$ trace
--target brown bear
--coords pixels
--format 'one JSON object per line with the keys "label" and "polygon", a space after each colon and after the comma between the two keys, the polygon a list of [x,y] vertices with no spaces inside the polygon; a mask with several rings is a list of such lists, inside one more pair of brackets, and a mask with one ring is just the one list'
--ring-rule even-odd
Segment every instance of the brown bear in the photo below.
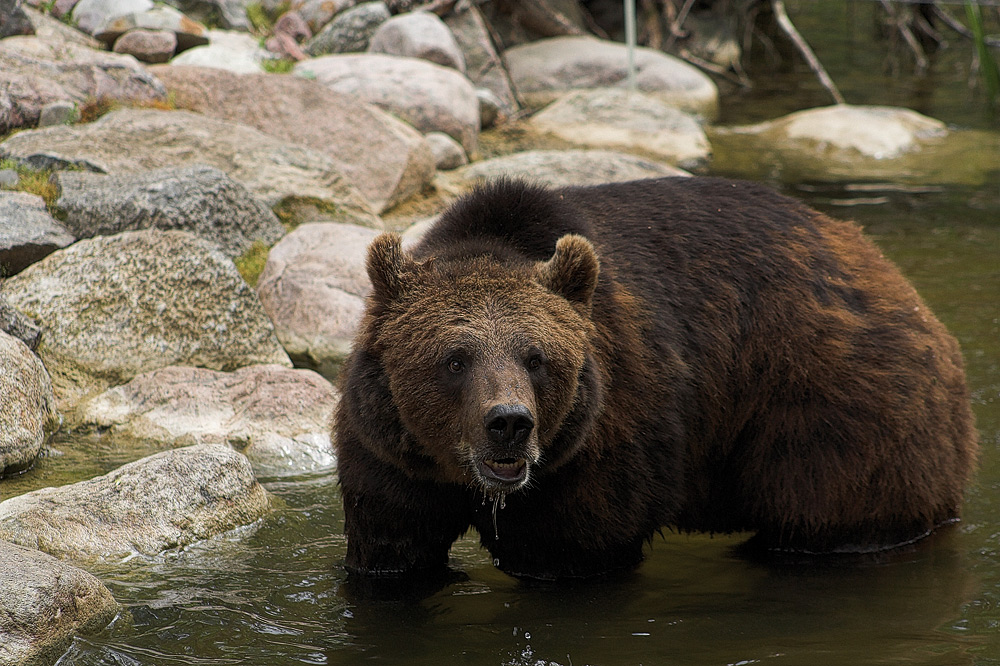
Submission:
{"label": "brown bear", "polygon": [[367,262],[372,291],[352,353],[344,367],[334,435],[345,514],[348,570],[379,576],[445,568],[451,543],[473,526],[502,571],[541,579],[584,577],[638,564],[645,541],[662,528],[715,533],[751,532],[769,549],[811,553],[878,551],[913,542],[956,517],[976,456],[977,442],[959,347],[892,263],[851,223],[837,221],[757,184],[709,178],[670,178],[595,186],[548,189],[512,179],[483,185],[451,207],[411,252],[401,249],[399,236],[386,233],[372,242]]}

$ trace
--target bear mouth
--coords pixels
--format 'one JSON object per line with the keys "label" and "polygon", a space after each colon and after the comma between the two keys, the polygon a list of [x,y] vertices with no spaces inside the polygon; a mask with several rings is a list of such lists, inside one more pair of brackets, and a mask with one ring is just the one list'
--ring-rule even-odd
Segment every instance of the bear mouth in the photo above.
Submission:
{"label": "bear mouth", "polygon": [[528,464],[526,458],[511,458],[485,459],[480,461],[477,466],[481,479],[488,485],[497,486],[507,488],[518,487],[527,481],[528,473]]}

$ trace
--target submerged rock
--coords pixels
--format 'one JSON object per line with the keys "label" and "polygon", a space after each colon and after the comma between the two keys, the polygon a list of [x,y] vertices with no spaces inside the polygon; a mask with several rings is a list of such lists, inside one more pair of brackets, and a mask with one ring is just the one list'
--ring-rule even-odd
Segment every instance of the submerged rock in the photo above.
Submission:
{"label": "submerged rock", "polygon": [[121,560],[136,554],[151,556],[251,524],[264,515],[269,508],[269,496],[257,482],[246,457],[223,445],[199,445],[159,453],[125,465],[109,474],[66,486],[40,489],[0,502],[0,539],[65,558],[80,560]]}

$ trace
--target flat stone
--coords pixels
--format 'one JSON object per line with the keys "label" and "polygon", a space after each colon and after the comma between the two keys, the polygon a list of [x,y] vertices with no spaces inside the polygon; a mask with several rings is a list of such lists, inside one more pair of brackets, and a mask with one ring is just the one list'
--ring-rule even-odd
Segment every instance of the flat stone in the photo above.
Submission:
{"label": "flat stone", "polygon": [[[172,33],[176,40],[176,48],[178,52],[209,43],[208,31],[205,26],[187,17],[179,11],[170,6],[160,5],[146,11],[109,18],[95,30],[95,37],[110,46],[127,33],[137,30]],[[165,62],[165,60],[159,60],[155,62]]]}
{"label": "flat stone", "polygon": [[257,39],[248,33],[233,31],[209,30],[207,34],[209,41],[207,45],[197,46],[184,51],[171,60],[171,64],[219,68],[239,74],[264,72],[262,62],[273,57],[260,46]]}
{"label": "flat stone", "polygon": [[435,14],[423,10],[394,16],[378,26],[369,43],[368,52],[419,58],[465,73],[465,59],[449,27]]}
{"label": "flat stone", "polygon": [[131,55],[143,62],[154,64],[166,62],[172,58],[177,48],[177,38],[174,32],[163,30],[156,30],[134,29],[123,34],[114,41],[113,51],[117,53],[123,53]]}
{"label": "flat stone", "polygon": [[15,473],[30,467],[38,456],[47,437],[54,429],[58,420],[52,388],[48,374],[38,357],[20,340],[0,330],[0,393],[3,397],[3,407],[0,411],[0,476]]}
{"label": "flat stone", "polygon": [[367,50],[372,36],[380,25],[389,19],[391,15],[387,5],[381,1],[361,3],[340,13],[312,38],[305,46],[305,52],[314,57],[330,54],[340,53],[363,52]]}
{"label": "flat stone", "polygon": [[75,239],[64,226],[52,217],[41,197],[26,192],[10,191],[0,191],[0,278],[13,275],[55,251],[71,244]]}

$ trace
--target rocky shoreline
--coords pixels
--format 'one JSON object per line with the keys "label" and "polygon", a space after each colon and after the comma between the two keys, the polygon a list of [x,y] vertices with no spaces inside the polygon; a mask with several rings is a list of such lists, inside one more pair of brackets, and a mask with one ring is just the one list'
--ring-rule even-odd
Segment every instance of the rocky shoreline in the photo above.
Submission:
{"label": "rocky shoreline", "polygon": [[[515,173],[551,185],[575,185],[704,172],[719,154],[753,156],[740,173],[789,181],[858,178],[945,182],[953,170],[912,168],[930,155],[962,154],[962,133],[907,109],[840,106],[809,110],[752,127],[714,127],[720,93],[711,79],[683,61],[647,48],[637,53],[637,91],[626,89],[624,46],[581,33],[541,39],[514,39],[502,50],[493,35],[513,33],[467,0],[433,4],[441,11],[401,11],[400,3],[296,2],[278,18],[262,47],[239,0],[222,0],[211,7],[219,30],[198,23],[195,2],[177,9],[141,0],[58,0],[41,10],[2,0],[0,9],[0,279],[0,560],[0,642],[0,665],[52,663],[75,634],[101,629],[120,611],[109,591],[79,566],[151,555],[254,523],[268,512],[269,497],[256,478],[334,470],[328,425],[338,397],[332,381],[349,347],[369,288],[363,265],[365,246],[383,229],[396,229],[413,243],[443,206],[480,179]],[[99,478],[11,497],[2,479],[28,471],[59,428],[164,449]],[[482,132],[492,128],[534,148],[482,159]],[[962,159],[965,175],[989,168],[1000,152],[995,137],[980,157]],[[47,175],[49,199],[24,191],[30,174]],[[271,73],[282,62],[289,73]]]}

